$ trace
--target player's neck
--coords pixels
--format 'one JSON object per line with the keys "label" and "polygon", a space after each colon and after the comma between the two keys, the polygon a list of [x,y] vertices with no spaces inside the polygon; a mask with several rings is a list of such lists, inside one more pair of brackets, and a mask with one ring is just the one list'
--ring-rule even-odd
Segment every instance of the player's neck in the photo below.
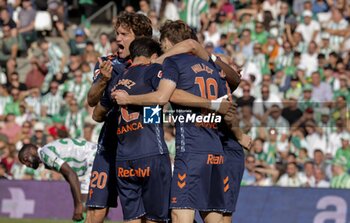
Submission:
{"label": "player's neck", "polygon": [[135,57],[133,61],[132,66],[141,65],[149,64],[151,63],[151,59],[149,58],[147,58],[143,56],[138,56],[140,57]]}

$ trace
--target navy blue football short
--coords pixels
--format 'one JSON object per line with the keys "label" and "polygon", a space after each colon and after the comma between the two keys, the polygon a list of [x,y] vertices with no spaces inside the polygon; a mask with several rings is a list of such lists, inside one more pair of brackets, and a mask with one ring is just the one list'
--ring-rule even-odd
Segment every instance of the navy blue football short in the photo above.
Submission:
{"label": "navy blue football short", "polygon": [[134,160],[122,161],[117,161],[117,172],[118,190],[123,212],[124,220],[128,221],[143,217],[149,220],[158,221],[165,221],[169,219],[169,203],[171,179],[171,168],[170,159],[168,154],[158,155]]}
{"label": "navy blue football short", "polygon": [[117,207],[117,201],[118,195],[117,186],[116,171],[115,167],[116,163],[116,149],[104,149],[101,147],[99,147],[95,157],[92,169],[89,190],[86,206],[93,208],[98,208]]}
{"label": "navy blue football short", "polygon": [[189,153],[184,152],[176,154],[175,161],[174,170],[171,188],[170,209],[193,209],[205,212],[213,211],[224,212],[225,208],[225,190],[230,189],[224,187],[224,155],[205,154]]}
{"label": "navy blue football short", "polygon": [[226,207],[227,211],[225,212],[230,213],[235,212],[237,202],[239,194],[241,181],[243,176],[245,165],[244,161],[245,157],[243,149],[240,144],[236,142],[233,148],[228,149],[224,149],[225,157],[225,161],[224,165],[226,173],[225,180],[225,182],[229,185],[230,189],[226,193]]}

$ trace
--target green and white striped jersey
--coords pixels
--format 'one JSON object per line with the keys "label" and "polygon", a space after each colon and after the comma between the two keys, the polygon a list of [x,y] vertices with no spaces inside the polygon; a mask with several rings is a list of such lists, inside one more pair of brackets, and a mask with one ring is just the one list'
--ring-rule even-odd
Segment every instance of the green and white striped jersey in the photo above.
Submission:
{"label": "green and white striped jersey", "polygon": [[180,12],[180,16],[181,20],[185,21],[188,25],[198,30],[201,28],[200,15],[203,13],[208,13],[208,10],[209,8],[206,0],[185,0],[182,2],[186,5],[185,6],[184,10]]}
{"label": "green and white striped jersey", "polygon": [[[341,44],[344,40],[344,37],[339,35],[331,35],[330,38],[330,46],[332,50],[337,51],[338,51]],[[328,23],[327,27],[328,29],[337,30],[343,30],[348,28],[348,22],[344,19],[343,19],[338,23],[336,23],[332,21],[329,23]]]}
{"label": "green and white striped jersey", "polygon": [[89,90],[92,84],[87,81],[83,82],[79,84],[77,83],[73,80],[69,80],[59,87],[59,90],[62,96],[64,92],[72,92],[74,95],[80,107],[82,107],[87,96]]}
{"label": "green and white striped jersey", "polygon": [[346,173],[342,174],[343,175],[333,177],[331,181],[331,188],[346,189],[350,189],[350,176]]}
{"label": "green and white striped jersey", "polygon": [[44,163],[46,168],[54,170],[59,171],[62,165],[66,162],[73,170],[76,174],[80,177],[85,175],[89,167],[92,163],[97,150],[97,145],[82,139],[74,139],[67,138],[63,139],[56,140],[48,144],[43,147],[38,149],[39,159]]}
{"label": "green and white striped jersey", "polygon": [[60,108],[63,102],[64,102],[62,97],[58,92],[54,95],[50,92],[43,96],[41,101],[42,105],[46,106],[47,108],[47,114],[52,116],[57,115],[59,114],[60,110]]}

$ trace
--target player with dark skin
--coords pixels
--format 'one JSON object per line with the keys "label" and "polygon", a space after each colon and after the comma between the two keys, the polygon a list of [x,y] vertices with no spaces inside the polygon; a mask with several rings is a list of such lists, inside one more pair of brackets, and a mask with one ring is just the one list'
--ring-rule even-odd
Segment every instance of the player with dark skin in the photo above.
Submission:
{"label": "player with dark skin", "polygon": [[[80,183],[77,175],[69,165],[65,162],[61,167],[59,171],[70,185],[71,191],[73,197],[74,205],[74,211],[72,219],[74,221],[81,221],[83,218],[83,210],[84,212],[83,202],[85,202],[87,198],[87,194],[82,195],[80,189]],[[30,144],[19,152],[18,157],[20,162],[26,166],[31,168],[36,169],[43,163],[40,159],[38,153],[38,147]]]}

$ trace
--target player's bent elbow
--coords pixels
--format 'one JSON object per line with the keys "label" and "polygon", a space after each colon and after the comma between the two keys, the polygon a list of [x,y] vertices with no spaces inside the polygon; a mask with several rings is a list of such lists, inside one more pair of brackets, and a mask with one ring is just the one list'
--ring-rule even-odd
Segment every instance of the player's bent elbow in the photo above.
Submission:
{"label": "player's bent elbow", "polygon": [[91,107],[95,107],[97,104],[98,102],[99,101],[95,99],[93,95],[89,92],[87,98],[88,105]]}
{"label": "player's bent elbow", "polygon": [[196,41],[192,39],[187,39],[189,40],[185,40],[187,44],[191,49],[192,52],[195,52],[197,50],[198,42],[196,42]]}
{"label": "player's bent elbow", "polygon": [[95,113],[93,113],[92,118],[93,120],[99,123],[103,122],[104,121],[104,117]]}

